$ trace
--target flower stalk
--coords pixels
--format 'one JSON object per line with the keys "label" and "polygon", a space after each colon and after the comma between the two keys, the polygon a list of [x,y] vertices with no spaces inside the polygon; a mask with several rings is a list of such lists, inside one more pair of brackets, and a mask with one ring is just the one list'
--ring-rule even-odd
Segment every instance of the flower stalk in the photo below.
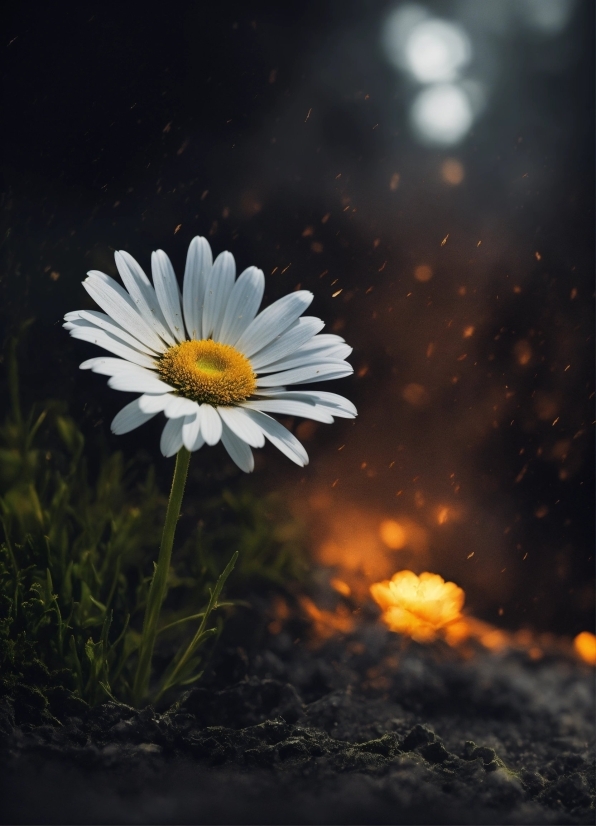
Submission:
{"label": "flower stalk", "polygon": [[174,473],[159,553],[148,595],[140,644],[138,661],[133,688],[133,703],[138,707],[147,695],[151,670],[151,664],[155,642],[158,631],[158,621],[167,588],[167,582],[176,527],[180,513],[191,453],[183,446],[177,453]]}

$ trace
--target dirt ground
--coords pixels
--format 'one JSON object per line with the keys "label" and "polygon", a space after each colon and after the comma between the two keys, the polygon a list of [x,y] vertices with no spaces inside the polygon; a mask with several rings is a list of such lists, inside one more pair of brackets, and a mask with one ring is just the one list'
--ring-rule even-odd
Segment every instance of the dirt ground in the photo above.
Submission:
{"label": "dirt ground", "polygon": [[11,701],[5,701],[0,714],[3,823],[217,823],[592,824],[594,817],[594,671],[557,653],[533,662],[524,652],[477,653],[467,658],[443,645],[408,645],[373,622],[363,622],[352,635],[335,637],[316,647],[294,642],[286,631],[269,638],[268,647],[249,656],[241,649],[219,652],[218,677],[230,687],[218,688],[213,678],[161,713],[108,703],[91,710],[56,701],[51,709],[60,722],[33,726]]}

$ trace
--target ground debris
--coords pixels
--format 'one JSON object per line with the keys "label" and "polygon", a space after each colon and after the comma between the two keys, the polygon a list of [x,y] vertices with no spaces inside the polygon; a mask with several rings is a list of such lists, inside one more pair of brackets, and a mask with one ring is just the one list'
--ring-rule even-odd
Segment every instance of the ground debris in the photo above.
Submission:
{"label": "ground debris", "polygon": [[[111,701],[95,708],[74,706],[54,724],[19,725],[9,699],[0,703],[0,792],[4,806],[3,822],[206,823],[425,823],[580,824],[593,822],[594,771],[589,739],[593,736],[593,698],[590,670],[557,658],[536,665],[512,653],[478,656],[464,662],[448,652],[416,645],[404,649],[394,636],[367,628],[361,633],[368,644],[350,647],[345,640],[331,640],[320,650],[280,645],[253,658],[242,679],[221,689],[213,680],[187,692],[171,708],[137,710]],[[385,678],[376,691],[364,677],[374,661]]]}

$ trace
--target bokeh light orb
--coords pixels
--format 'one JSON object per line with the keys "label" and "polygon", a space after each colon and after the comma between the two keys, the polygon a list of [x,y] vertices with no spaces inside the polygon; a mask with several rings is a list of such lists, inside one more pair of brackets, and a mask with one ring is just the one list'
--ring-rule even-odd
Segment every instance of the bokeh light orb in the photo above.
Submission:
{"label": "bokeh light orb", "polygon": [[446,146],[457,144],[463,139],[471,127],[474,119],[471,101],[465,90],[455,84],[433,84],[420,92],[413,102],[410,112],[411,124],[415,133],[423,143]]}
{"label": "bokeh light orb", "polygon": [[547,35],[557,35],[566,28],[575,10],[576,4],[575,0],[523,0],[516,4],[515,8],[527,25]]}
{"label": "bokeh light orb", "polygon": [[379,534],[381,539],[385,546],[393,550],[398,550],[406,546],[407,538],[406,532],[400,523],[392,519],[387,519],[382,521],[379,527]]}
{"label": "bokeh light orb", "polygon": [[420,22],[412,28],[406,40],[404,54],[406,66],[416,80],[422,83],[444,82],[454,80],[462,68],[469,63],[472,55],[471,44],[465,32],[459,25],[436,19],[431,19]]}
{"label": "bokeh light orb", "polygon": [[381,36],[382,44],[387,58],[392,65],[399,69],[407,69],[405,55],[406,45],[413,30],[422,22],[428,19],[429,15],[426,9],[416,3],[407,3],[399,6],[389,13],[384,22]]}

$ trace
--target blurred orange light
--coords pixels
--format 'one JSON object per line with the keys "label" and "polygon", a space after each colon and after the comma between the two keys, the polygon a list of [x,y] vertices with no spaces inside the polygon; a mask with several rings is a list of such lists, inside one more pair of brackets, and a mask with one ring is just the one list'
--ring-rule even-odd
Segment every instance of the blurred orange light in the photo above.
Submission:
{"label": "blurred orange light", "polygon": [[463,334],[463,338],[469,338],[473,335],[475,330],[474,326],[469,326],[464,329]]}
{"label": "blurred orange light", "polygon": [[426,389],[421,385],[417,383],[411,383],[406,385],[402,392],[402,398],[413,406],[421,406],[427,403],[429,399]]}
{"label": "blurred orange light", "polygon": [[473,635],[473,627],[467,618],[463,617],[447,624],[444,629],[445,639],[450,646],[456,647]]}
{"label": "blurred orange light", "polygon": [[400,177],[399,173],[395,173],[391,175],[389,187],[390,186],[390,191],[396,191],[399,185],[400,181]]}
{"label": "blurred orange light", "polygon": [[396,520],[387,519],[380,523],[379,531],[379,535],[383,543],[389,548],[395,550],[401,549],[405,546],[407,539],[406,533],[404,529]]}
{"label": "blurred orange light", "polygon": [[333,577],[330,581],[331,585],[336,591],[344,596],[350,596],[351,592],[351,588],[348,584],[341,580]]}
{"label": "blurred orange light", "polygon": [[592,665],[596,665],[596,636],[589,632],[585,631],[580,633],[575,637],[573,645],[576,653],[582,659],[586,662]]}
{"label": "blurred orange light", "polygon": [[443,163],[441,167],[441,176],[443,181],[451,185],[458,185],[464,180],[464,167],[459,160],[452,158],[448,158]]}
{"label": "blurred orange light", "polygon": [[420,282],[427,282],[431,280],[433,275],[433,272],[430,266],[426,265],[420,265],[415,268],[414,275],[415,279]]}
{"label": "blurred orange light", "polygon": [[449,514],[449,509],[446,507],[444,507],[439,510],[437,520],[438,518],[438,524],[443,524],[447,522]]}
{"label": "blurred orange light", "polygon": [[495,628],[480,635],[480,642],[487,648],[492,651],[496,651],[505,647],[508,641],[507,635],[500,630]]}
{"label": "blurred orange light", "polygon": [[519,364],[523,366],[527,365],[530,361],[532,357],[532,350],[530,344],[525,340],[521,340],[516,343],[514,348],[514,352],[517,360]]}
{"label": "blurred orange light", "polygon": [[339,606],[335,612],[319,609],[312,600],[305,596],[300,598],[301,607],[313,622],[316,635],[321,639],[326,639],[337,633],[342,633],[346,634],[352,632],[354,625],[354,621],[348,610],[345,606]]}
{"label": "blurred orange light", "polygon": [[391,580],[373,584],[370,589],[372,595],[383,611],[382,619],[392,631],[406,635],[419,642],[429,642],[435,638],[439,630],[449,623],[460,618],[465,596],[464,591],[452,582],[446,582],[438,575],[426,572],[418,576],[411,571],[405,570],[394,574]]}

